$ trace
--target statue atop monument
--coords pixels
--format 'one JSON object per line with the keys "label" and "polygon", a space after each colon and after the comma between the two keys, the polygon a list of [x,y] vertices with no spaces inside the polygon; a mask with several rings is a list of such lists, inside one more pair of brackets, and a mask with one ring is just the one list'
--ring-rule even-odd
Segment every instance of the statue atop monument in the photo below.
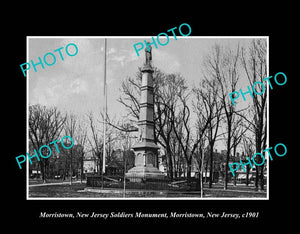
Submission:
{"label": "statue atop monument", "polygon": [[[146,57],[145,65],[151,65],[152,57],[152,48],[150,44],[149,46],[145,48],[145,59]],[[148,49],[149,47],[149,51]]]}

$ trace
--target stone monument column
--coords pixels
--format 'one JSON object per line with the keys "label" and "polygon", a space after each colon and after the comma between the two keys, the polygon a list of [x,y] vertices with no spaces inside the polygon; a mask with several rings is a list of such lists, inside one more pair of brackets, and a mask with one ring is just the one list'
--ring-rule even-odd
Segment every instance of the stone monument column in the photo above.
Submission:
{"label": "stone monument column", "polygon": [[129,177],[144,178],[144,179],[151,178],[163,178],[164,174],[158,170],[157,160],[158,156],[158,151],[159,147],[157,145],[154,141],[154,122],[153,117],[154,111],[153,94],[153,69],[151,65],[152,56],[151,49],[150,45],[149,52],[146,47],[145,52],[146,61],[142,69],[142,83],[140,88],[141,92],[140,105],[140,112],[138,125],[139,127],[139,140],[132,148],[135,154],[135,166],[126,173],[126,177],[131,178]]}

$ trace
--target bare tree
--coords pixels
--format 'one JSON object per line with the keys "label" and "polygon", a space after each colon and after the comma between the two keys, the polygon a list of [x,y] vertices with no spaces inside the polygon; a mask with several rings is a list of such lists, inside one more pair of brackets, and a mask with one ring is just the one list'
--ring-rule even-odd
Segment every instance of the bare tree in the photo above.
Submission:
{"label": "bare tree", "polygon": [[[55,107],[47,108],[49,107],[38,105],[29,106],[29,138],[34,148],[38,151],[40,147],[44,145],[48,145],[59,138],[64,125],[66,120],[66,116],[62,115],[60,111]],[[46,166],[48,162],[48,158],[42,158],[38,161],[41,169],[42,177],[44,184],[46,181]]]}
{"label": "bare tree", "polygon": [[[247,76],[250,86],[253,87],[254,83],[259,81],[259,82],[263,83],[263,79],[267,77],[267,44],[266,39],[253,39],[253,40],[247,52],[245,48],[242,48],[242,64]],[[261,95],[253,94],[253,104],[251,107],[251,115],[250,119],[246,119],[250,123],[251,127],[250,129],[252,130],[255,136],[255,147],[256,153],[263,153],[262,151],[266,148],[267,126],[267,89],[263,94],[262,92],[263,87],[256,86],[254,87],[257,93],[262,93]],[[256,179],[255,184],[257,190],[260,179],[260,189],[263,190],[264,188],[264,165],[256,168]],[[262,162],[261,156],[260,158],[254,160],[259,164]]]}
{"label": "bare tree", "polygon": [[122,82],[121,89],[120,91],[125,95],[120,97],[119,97],[118,101],[124,105],[129,111],[129,116],[130,116],[137,120],[139,119],[139,110],[140,88],[142,76],[142,74],[139,67],[139,71],[137,74],[136,79],[134,79],[130,77],[124,81]]}
{"label": "bare tree", "polygon": [[[171,100],[176,100],[176,103],[169,102],[165,107],[170,111],[170,115],[168,115],[168,123],[171,123],[172,128],[172,132],[176,137],[178,148],[177,153],[182,153],[186,163],[187,167],[187,177],[188,181],[190,181],[192,169],[192,162],[194,155],[196,152],[200,143],[202,142],[204,133],[207,126],[208,126],[208,122],[206,122],[202,129],[198,129],[197,133],[195,135],[192,127],[191,116],[191,112],[189,102],[189,97],[191,93],[187,93],[188,90],[185,84],[185,80],[181,79],[181,85],[178,84],[174,82],[170,82],[175,84],[175,88],[181,92],[175,92],[176,97],[171,97]],[[182,90],[181,87],[182,84],[184,88]],[[176,153],[171,151],[172,155]],[[169,104],[172,103],[172,105]]]}
{"label": "bare tree", "polygon": [[202,127],[204,126],[199,125],[199,123],[196,124],[198,139],[200,140],[196,150],[193,156],[197,163],[198,173],[199,177],[200,193],[200,194],[202,198],[204,193],[203,186],[203,170],[204,172],[205,150],[206,140],[207,140],[204,134],[206,130],[207,129]]}
{"label": "bare tree", "polygon": [[78,122],[77,133],[74,140],[76,141],[80,148],[79,147],[79,151],[80,165],[80,182],[82,183],[84,173],[83,171],[84,157],[86,152],[87,134],[87,127],[82,120],[79,120]]}
{"label": "bare tree", "polygon": [[[197,152],[193,155],[197,163],[199,174],[200,184],[201,196],[203,196],[203,175],[205,156],[205,143],[207,138],[207,132],[213,130],[208,128],[212,128],[214,126],[210,123],[216,119],[214,118],[220,118],[220,113],[215,113],[214,111],[219,109],[214,109],[215,101],[212,95],[211,91],[216,91],[208,84],[209,80],[203,80],[199,85],[199,87],[194,87],[193,90],[194,97],[193,105],[194,111],[197,115],[196,124],[197,140],[198,138],[197,145]],[[211,162],[213,159],[212,153],[210,154]],[[210,143],[213,143],[212,138]],[[221,120],[217,120],[218,122]]]}
{"label": "bare tree", "polygon": [[[244,136],[242,139],[243,146],[244,152],[245,155],[242,156],[247,157],[249,157],[254,154],[254,147],[255,149],[253,142],[253,141],[250,137]],[[246,183],[247,187],[249,183],[249,178],[250,166],[251,165],[247,164],[246,169]]]}
{"label": "bare tree", "polygon": [[233,105],[228,97],[229,93],[234,92],[236,89],[237,83],[239,79],[239,68],[238,63],[240,55],[240,50],[238,44],[235,50],[229,48],[225,48],[218,45],[214,45],[212,52],[206,59],[204,64],[207,75],[218,81],[219,91],[217,94],[219,98],[222,103],[225,118],[224,119],[226,123],[226,148],[227,146],[226,155],[225,176],[224,185],[224,189],[227,189],[228,179],[228,166],[231,153],[231,143],[233,135],[232,127],[234,123],[235,110],[235,106]]}
{"label": "bare tree", "polygon": [[218,82],[215,78],[209,79],[204,75],[204,80],[201,81],[198,88],[193,88],[196,95],[197,105],[196,111],[198,115],[198,123],[200,123],[201,128],[203,132],[206,136],[208,140],[209,151],[210,159],[210,172],[209,187],[212,188],[213,174],[213,161],[214,163],[213,154],[213,149],[216,141],[220,134],[218,135],[221,118],[223,103],[219,100],[218,96],[219,88]]}
{"label": "bare tree", "polygon": [[[66,121],[64,129],[65,131],[65,135],[73,137],[71,138],[76,140],[77,136],[78,122],[77,118],[78,117],[73,114],[68,114],[70,115],[67,115]],[[66,154],[68,158],[70,161],[70,169],[69,167],[70,174],[69,172],[70,180],[70,185],[72,184],[73,168],[73,161],[76,156],[76,149],[73,147],[66,151]]]}
{"label": "bare tree", "polygon": [[[243,118],[239,115],[235,114],[237,115],[234,116],[236,120],[233,121],[232,132],[232,143],[230,149],[233,149],[233,155],[232,153],[233,158],[233,162],[235,162],[236,156],[237,148],[240,143],[245,136],[246,133],[248,132],[250,125],[243,122]],[[234,185],[236,185],[236,181],[237,177],[236,175],[234,178]]]}
{"label": "bare tree", "polygon": [[98,173],[100,173],[101,167],[100,169],[100,165],[102,165],[102,160],[103,144],[103,139],[100,137],[99,132],[99,128],[98,130],[92,113],[89,113],[88,117],[89,121],[90,131],[91,129],[91,137],[88,138],[88,141],[92,150],[93,155],[98,159],[97,168]]}
{"label": "bare tree", "polygon": [[155,131],[156,139],[165,149],[166,156],[168,165],[168,174],[172,180],[175,174],[175,178],[178,174],[177,171],[182,165],[177,165],[183,162],[180,160],[181,154],[181,148],[176,147],[177,143],[177,139],[175,133],[176,129],[180,127],[178,123],[175,119],[176,118],[174,114],[178,108],[179,100],[179,96],[183,94],[187,89],[185,81],[180,74],[160,75],[160,76],[156,78],[154,90],[156,94],[155,95],[155,112],[154,116],[155,126]]}
{"label": "bare tree", "polygon": [[[192,141],[191,129],[190,120],[190,116],[191,112],[189,107],[187,103],[188,97],[188,95],[181,94],[179,97],[180,103],[182,106],[178,114],[175,115],[175,111],[171,110],[172,112],[172,118],[169,119],[173,126],[174,132],[178,141],[178,142],[181,147],[187,166],[187,177],[188,181],[189,181],[191,177],[192,163],[192,156],[196,149],[196,148],[195,144],[191,149]],[[175,126],[179,126],[179,129],[178,127],[176,128]],[[176,115],[178,116],[176,119]]]}

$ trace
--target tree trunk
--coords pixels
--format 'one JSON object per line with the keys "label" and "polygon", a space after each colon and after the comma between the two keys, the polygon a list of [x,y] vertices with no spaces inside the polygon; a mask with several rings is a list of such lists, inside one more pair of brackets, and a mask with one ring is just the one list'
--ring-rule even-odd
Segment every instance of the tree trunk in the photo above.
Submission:
{"label": "tree trunk", "polygon": [[44,183],[46,183],[45,169],[45,165],[44,160],[40,160],[40,166],[42,177],[43,184]]}
{"label": "tree trunk", "polygon": [[[43,183],[46,183],[46,159],[42,158],[44,159],[40,159],[41,171]],[[46,155],[45,153],[45,149],[44,147],[42,154],[45,155]]]}
{"label": "tree trunk", "polygon": [[225,173],[224,189],[225,190],[227,190],[228,180],[228,170],[229,166],[228,163],[229,165],[230,151],[230,143],[231,139],[230,138],[230,134],[228,130],[227,148],[226,158]]}
{"label": "tree trunk", "polygon": [[225,173],[224,189],[225,190],[227,190],[228,184],[228,170],[229,164],[228,166],[229,162],[229,156],[230,152],[227,152],[226,158]]}
{"label": "tree trunk", "polygon": [[264,164],[259,168],[261,169],[260,176],[260,181],[261,181],[260,185],[261,187],[260,188],[263,192],[264,188]]}
{"label": "tree trunk", "polygon": [[210,147],[210,171],[209,184],[209,188],[212,188],[213,176],[213,147]]}
{"label": "tree trunk", "polygon": [[205,181],[207,184],[207,178],[208,164],[208,160],[206,160],[205,173]]}
{"label": "tree trunk", "polygon": [[[233,159],[235,163],[236,153],[237,144],[234,144],[233,151]],[[234,186],[236,186],[236,183],[238,174],[237,173],[235,177],[234,175]]]}
{"label": "tree trunk", "polygon": [[[256,152],[261,152],[261,133],[256,133]],[[259,190],[259,181],[260,177],[259,168],[258,166],[254,166],[256,167],[256,175],[255,186],[256,190]],[[261,160],[261,159],[260,157],[258,161],[255,157],[254,161],[255,160],[257,164],[260,164]]]}
{"label": "tree trunk", "polygon": [[249,175],[250,169],[250,165],[247,165],[246,168],[246,186],[250,185],[249,184]]}
{"label": "tree trunk", "polygon": [[84,157],[84,153],[82,153],[81,162],[81,176],[80,181],[82,184],[83,178],[83,171]]}
{"label": "tree trunk", "polygon": [[256,167],[256,174],[255,185],[255,189],[258,190],[259,174],[259,171],[257,165]]}
{"label": "tree trunk", "polygon": [[191,179],[191,177],[192,165],[191,164],[192,160],[190,159],[188,160],[187,161],[187,179],[189,183]]}
{"label": "tree trunk", "polygon": [[173,180],[173,163],[171,151],[169,146],[166,147],[166,152],[168,160],[168,166],[170,179]]}
{"label": "tree trunk", "polygon": [[200,178],[200,192],[201,198],[202,198],[204,194],[203,185],[203,176],[204,160],[204,154],[202,155],[201,164],[199,176]]}
{"label": "tree trunk", "polygon": [[70,163],[70,185],[72,185],[72,158],[71,156]]}

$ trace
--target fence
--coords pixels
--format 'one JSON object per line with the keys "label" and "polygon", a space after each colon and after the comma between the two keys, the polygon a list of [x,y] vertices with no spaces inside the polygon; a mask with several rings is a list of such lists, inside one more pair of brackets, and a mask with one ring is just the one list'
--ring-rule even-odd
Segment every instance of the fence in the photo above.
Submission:
{"label": "fence", "polygon": [[[132,176],[126,177],[124,185],[124,178],[119,176],[103,176],[103,188],[118,188],[123,189],[125,184],[125,189],[148,190],[158,190],[163,191],[167,190],[186,191],[200,190],[200,180],[192,177],[189,181],[185,178],[181,178],[174,180],[169,179],[168,177],[158,178],[153,178],[137,176]],[[87,177],[87,187],[102,187],[102,177],[97,175],[92,175]]]}

